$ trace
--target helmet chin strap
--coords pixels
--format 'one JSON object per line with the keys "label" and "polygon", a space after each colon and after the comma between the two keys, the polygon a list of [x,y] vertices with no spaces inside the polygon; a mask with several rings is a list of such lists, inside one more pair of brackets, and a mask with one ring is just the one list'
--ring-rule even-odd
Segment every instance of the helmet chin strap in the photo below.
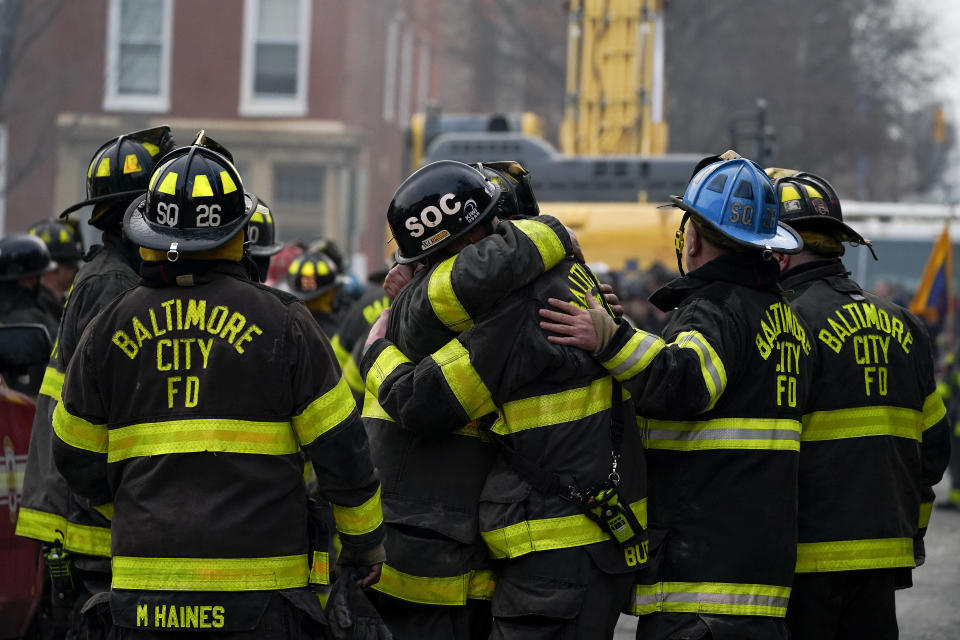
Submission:
{"label": "helmet chin strap", "polygon": [[685,225],[689,217],[689,213],[685,212],[683,216],[679,227],[675,234],[675,249],[678,267],[681,277],[685,276],[685,272],[683,266],[683,251],[685,244]]}

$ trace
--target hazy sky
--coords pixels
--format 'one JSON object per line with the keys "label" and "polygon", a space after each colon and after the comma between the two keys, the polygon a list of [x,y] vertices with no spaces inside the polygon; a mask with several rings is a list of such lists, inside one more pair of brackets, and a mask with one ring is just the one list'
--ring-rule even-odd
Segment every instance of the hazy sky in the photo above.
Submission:
{"label": "hazy sky", "polygon": [[937,56],[945,68],[943,89],[946,97],[952,102],[948,111],[948,116],[956,126],[960,121],[960,67],[960,40],[957,36],[960,31],[960,0],[928,0],[922,3],[915,0],[901,0],[907,10],[922,10],[930,12],[935,16],[935,33],[931,34],[938,53]]}

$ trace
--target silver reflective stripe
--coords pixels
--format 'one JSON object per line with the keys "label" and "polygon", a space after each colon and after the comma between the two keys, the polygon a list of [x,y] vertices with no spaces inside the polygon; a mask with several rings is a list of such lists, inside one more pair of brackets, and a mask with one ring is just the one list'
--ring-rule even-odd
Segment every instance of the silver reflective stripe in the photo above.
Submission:
{"label": "silver reflective stripe", "polygon": [[642,338],[634,351],[621,363],[609,371],[615,376],[620,376],[628,371],[642,359],[644,358],[660,339],[657,335],[647,334]]}
{"label": "silver reflective stripe", "polygon": [[[677,430],[654,429],[648,429],[649,439],[656,440],[696,441],[701,440],[767,440],[800,441],[799,429],[742,429],[732,428]],[[654,420],[647,423],[654,424]]]}
{"label": "silver reflective stripe", "polygon": [[719,397],[725,388],[724,377],[717,369],[716,364],[711,355],[711,350],[705,342],[698,334],[692,333],[687,333],[676,343],[683,348],[694,348],[701,354],[702,369],[709,375],[713,382],[714,386],[714,398]]}
{"label": "silver reflective stripe", "polygon": [[769,595],[742,594],[705,592],[676,592],[645,595],[634,594],[634,605],[638,607],[646,607],[660,603],[694,603],[746,606],[787,608],[789,597]]}

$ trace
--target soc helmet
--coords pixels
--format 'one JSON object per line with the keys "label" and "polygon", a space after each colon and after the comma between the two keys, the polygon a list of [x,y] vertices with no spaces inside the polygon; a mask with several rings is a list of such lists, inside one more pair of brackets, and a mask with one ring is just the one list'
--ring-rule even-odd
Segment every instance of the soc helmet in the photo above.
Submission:
{"label": "soc helmet", "polygon": [[398,245],[395,259],[402,264],[414,262],[438,251],[482,222],[488,221],[495,215],[501,190],[478,170],[461,162],[443,160],[426,165],[407,178],[396,191],[387,211],[388,223]]}

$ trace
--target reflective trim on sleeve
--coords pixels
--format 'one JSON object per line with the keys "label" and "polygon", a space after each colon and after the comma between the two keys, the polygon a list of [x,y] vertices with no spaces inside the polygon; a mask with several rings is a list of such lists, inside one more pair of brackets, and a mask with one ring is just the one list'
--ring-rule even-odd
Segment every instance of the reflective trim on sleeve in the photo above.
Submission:
{"label": "reflective trim on sleeve", "polygon": [[946,415],[946,409],[941,396],[937,392],[933,392],[925,398],[922,410],[922,429],[925,431],[939,422]]}
{"label": "reflective trim on sleeve", "polygon": [[680,348],[686,348],[694,350],[697,354],[700,361],[701,371],[709,397],[709,402],[705,410],[712,409],[726,388],[727,378],[723,363],[714,349],[702,334],[696,331],[681,332],[671,345],[676,345]]}
{"label": "reflective trim on sleeve", "polygon": [[365,392],[362,412],[361,417],[365,419],[375,419],[390,422],[396,422],[382,407],[379,403],[377,398],[368,388]]}
{"label": "reflective trim on sleeve", "polygon": [[383,381],[391,374],[402,364],[411,362],[397,347],[390,345],[381,351],[367,372],[366,387],[377,398],[379,393],[379,389]]}
{"label": "reflective trim on sleeve", "polygon": [[566,251],[561,240],[550,226],[542,222],[532,219],[509,221],[534,244],[538,251],[544,264],[544,270],[547,271],[564,259]]}
{"label": "reflective trim on sleeve", "polygon": [[456,256],[452,256],[437,265],[429,276],[428,287],[428,298],[435,314],[448,329],[457,333],[464,331],[473,326],[473,322],[454,291],[452,280],[452,270]]}
{"label": "reflective trim on sleeve", "polygon": [[785,617],[791,588],[768,585],[725,583],[714,583],[664,582],[651,585],[635,585],[629,607],[632,615],[645,615],[658,612],[764,616]]}
{"label": "reflective trim on sleeve", "polygon": [[208,451],[215,452],[270,455],[284,455],[298,452],[298,444],[289,422],[262,422],[209,418],[137,424],[110,430],[108,462],[112,463],[131,458],[144,456],[202,452]]}
{"label": "reflective trim on sleeve", "polygon": [[[599,527],[595,522],[584,515],[574,515],[524,521],[494,530],[480,532],[492,557],[496,559],[517,557],[531,552],[580,546],[608,540],[610,536]],[[630,506],[642,526],[646,527],[647,519],[646,498],[632,503]]]}
{"label": "reflective trim on sleeve", "polygon": [[798,543],[796,572],[803,573],[840,571],[908,567],[914,567],[914,552],[912,538],[888,538],[882,539],[847,540],[807,543]]}
{"label": "reflective trim on sleeve", "polygon": [[802,441],[807,442],[874,436],[888,436],[920,440],[922,424],[922,414],[918,411],[902,407],[884,406],[872,406],[814,412],[803,416]]}
{"label": "reflective trim on sleeve", "polygon": [[347,360],[350,356],[350,352],[344,348],[340,340],[339,334],[335,334],[329,341],[332,349],[336,357],[341,370],[343,369]]}
{"label": "reflective trim on sleeve", "polygon": [[631,378],[642,372],[666,345],[664,341],[656,335],[637,330],[623,347],[612,358],[601,364],[620,382]]}
{"label": "reflective trim on sleeve", "polygon": [[299,414],[292,418],[293,426],[302,446],[307,446],[329,431],[344,422],[357,407],[351,389],[342,376],[333,388],[314,400]]}
{"label": "reflective trim on sleeve", "polygon": [[54,431],[61,440],[72,447],[100,454],[107,453],[108,443],[108,431],[105,424],[95,424],[73,415],[66,409],[63,403],[58,403],[53,413],[53,423]]}
{"label": "reflective trim on sleeve", "polygon": [[16,535],[46,542],[62,541],[64,549],[73,552],[110,558],[111,552],[110,528],[89,525],[82,525],[68,522],[63,516],[22,507],[18,511]]}
{"label": "reflective trim on sleeve", "polygon": [[337,529],[342,535],[362,535],[372,532],[383,523],[381,500],[381,491],[379,485],[376,492],[368,499],[360,505],[350,507],[331,503],[333,514]]}
{"label": "reflective trim on sleeve", "polygon": [[514,434],[521,431],[581,420],[610,408],[612,399],[612,378],[607,376],[596,380],[587,386],[551,394],[530,397],[505,403],[500,416],[492,427],[494,433],[505,435]]}
{"label": "reflective trim on sleeve", "polygon": [[308,583],[309,566],[306,554],[277,557],[213,559],[209,558],[158,558],[113,556],[112,561],[112,589],[124,589],[172,591],[257,591],[306,587]]}
{"label": "reflective trim on sleeve", "polygon": [[800,422],[793,420],[785,419],[719,418],[706,421],[671,421],[647,419],[644,434],[645,448],[684,451],[724,449],[777,450],[800,451]]}
{"label": "reflective trim on sleeve", "polygon": [[40,395],[45,395],[53,399],[58,402],[60,402],[65,373],[59,372],[55,367],[49,366],[46,368],[39,392]]}
{"label": "reflective trim on sleeve", "polygon": [[470,420],[484,416],[496,410],[490,392],[478,373],[470,362],[470,354],[458,339],[454,339],[429,356],[436,362],[446,382]]}
{"label": "reflective trim on sleeve", "polygon": [[314,584],[325,585],[330,584],[329,563],[329,557],[328,552],[314,551],[313,554],[309,577],[309,583]]}
{"label": "reflective trim on sleeve", "polygon": [[358,394],[364,392],[364,384],[363,377],[356,362],[351,353],[342,367],[343,371],[343,375],[351,389]]}
{"label": "reflective trim on sleeve", "polygon": [[922,529],[928,527],[931,516],[933,505],[933,501],[928,502],[922,502],[919,506],[919,513],[918,526]]}
{"label": "reflective trim on sleeve", "polygon": [[493,573],[489,571],[474,571],[454,576],[419,576],[401,572],[384,562],[380,579],[372,588],[400,600],[434,606],[464,606],[468,599],[490,600],[492,596],[495,584]]}
{"label": "reflective trim on sleeve", "polygon": [[114,516],[114,506],[112,502],[111,503],[107,503],[93,507],[94,509],[108,520],[112,520]]}

